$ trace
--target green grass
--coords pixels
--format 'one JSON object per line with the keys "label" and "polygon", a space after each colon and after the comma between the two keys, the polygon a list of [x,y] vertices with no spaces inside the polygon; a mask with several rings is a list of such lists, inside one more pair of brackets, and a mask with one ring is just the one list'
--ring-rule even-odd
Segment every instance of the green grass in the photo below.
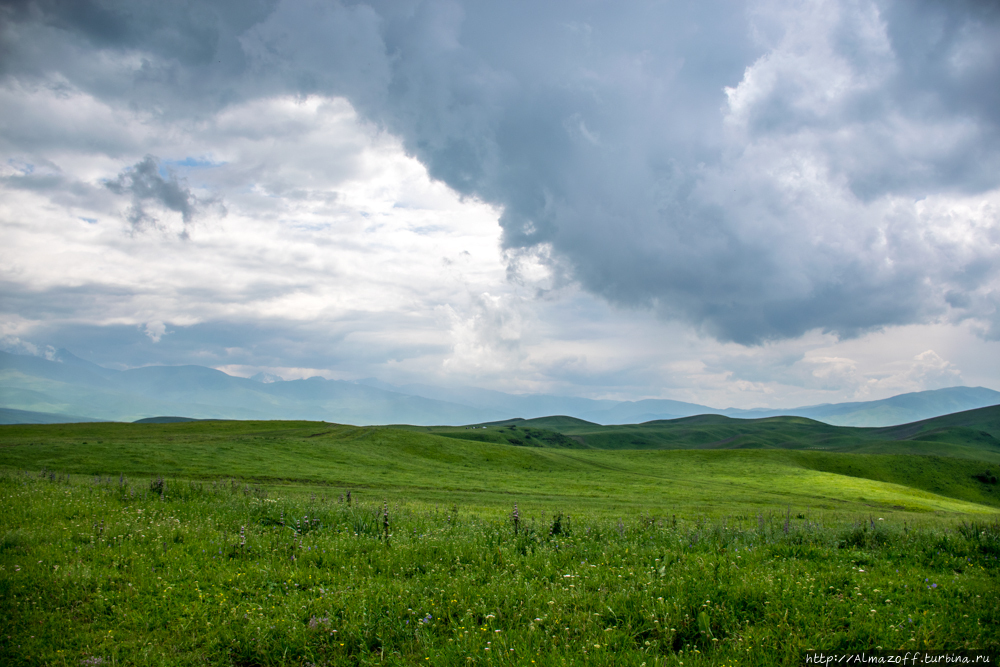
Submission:
{"label": "green grass", "polygon": [[960,458],[888,455],[859,455],[799,450],[607,450],[530,447],[466,440],[398,428],[340,426],[314,422],[253,422],[221,421],[168,424],[100,424],[12,426],[0,427],[0,466],[18,469],[48,469],[87,475],[170,476],[186,479],[236,477],[271,483],[293,482],[374,489],[435,502],[456,501],[489,508],[509,504],[511,498],[531,499],[556,512],[569,505],[597,513],[637,513],[648,509],[723,514],[788,506],[823,511],[863,512],[871,509],[969,513],[990,512],[1000,505],[999,487],[976,479],[992,464]]}
{"label": "green grass", "polygon": [[469,430],[479,441],[419,428],[357,427],[305,422],[194,422],[167,424],[85,424],[0,427],[0,657],[0,664],[25,665],[416,665],[798,665],[805,650],[986,649],[1000,645],[1000,613],[995,600],[1000,551],[1000,504],[987,461],[937,455],[911,456],[790,449],[596,449],[553,429],[588,428],[556,419],[547,424]]}
{"label": "green grass", "polygon": [[489,427],[424,427],[400,426],[399,428],[410,431],[427,433],[456,439],[518,446],[575,449],[581,449],[587,446],[581,440],[564,434],[548,426],[527,426],[515,424],[508,424]]}
{"label": "green grass", "polygon": [[515,533],[510,511],[476,512],[397,499],[388,503],[389,538],[380,502],[346,502],[337,491],[266,491],[234,482],[154,482],[112,478],[88,481],[57,476],[0,475],[0,604],[0,663],[15,665],[187,665],[522,664],[665,665],[798,665],[804,650],[991,648],[1000,644],[1000,614],[995,599],[1000,527],[994,520],[944,526],[863,517],[816,522],[809,514],[767,514],[713,521],[655,515],[615,519],[581,515],[561,519],[528,510]]}

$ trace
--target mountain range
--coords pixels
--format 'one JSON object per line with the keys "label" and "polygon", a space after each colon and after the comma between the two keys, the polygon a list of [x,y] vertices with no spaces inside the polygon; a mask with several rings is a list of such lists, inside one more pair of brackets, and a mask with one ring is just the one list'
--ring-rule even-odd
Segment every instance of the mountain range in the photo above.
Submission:
{"label": "mountain range", "polygon": [[966,410],[1000,404],[1000,392],[981,387],[956,387],[904,394],[876,401],[827,404],[783,409],[723,409],[666,399],[631,401],[600,400],[540,394],[518,395],[471,387],[447,388],[421,384],[393,385],[371,378],[354,382],[319,378],[286,381],[268,373],[245,379],[203,366],[149,366],[125,370],[108,369],[77,357],[65,349],[48,358],[0,352],[0,423],[53,423],[90,420],[129,421],[164,415],[206,419],[306,419],[359,425],[404,423],[418,425],[483,423],[520,417],[526,419],[563,414],[599,424],[628,424],[709,414],[747,419],[782,415],[806,417],[834,425],[875,427],[897,425]]}

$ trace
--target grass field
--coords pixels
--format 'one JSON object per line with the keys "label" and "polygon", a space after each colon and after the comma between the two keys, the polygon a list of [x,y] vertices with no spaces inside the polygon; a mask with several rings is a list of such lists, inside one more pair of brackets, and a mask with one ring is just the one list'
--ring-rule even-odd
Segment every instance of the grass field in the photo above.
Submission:
{"label": "grass field", "polygon": [[7,611],[0,622],[0,664],[120,664],[484,664],[745,665],[800,664],[804,650],[1000,647],[1000,611],[997,604],[1000,510],[990,457],[848,453],[801,448],[599,449],[567,432],[574,425],[463,429],[479,441],[412,428],[363,428],[304,422],[191,422],[174,424],[92,424],[1,427],[0,436],[0,600]]}

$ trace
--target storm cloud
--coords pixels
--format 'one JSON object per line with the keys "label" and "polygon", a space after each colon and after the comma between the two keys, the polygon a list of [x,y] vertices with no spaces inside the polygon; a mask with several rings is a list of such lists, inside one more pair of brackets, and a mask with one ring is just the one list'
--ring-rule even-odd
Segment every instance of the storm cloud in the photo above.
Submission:
{"label": "storm cloud", "polygon": [[[363,116],[390,130],[429,171],[456,191],[502,208],[502,240],[513,268],[525,254],[542,261],[559,280],[576,282],[615,305],[652,308],[725,341],[753,344],[819,329],[849,337],[874,328],[932,321],[974,319],[989,338],[1000,336],[998,313],[1000,142],[1000,12],[994,2],[884,1],[640,3],[312,2],[243,3],[51,2],[7,3],[3,41],[5,76],[28,82],[62,80],[103,98],[124,97],[151,113],[191,120],[240,101],[286,93],[346,96]],[[133,192],[131,217],[144,220],[143,201],[152,196],[187,217],[193,201],[145,160],[107,186]]]}

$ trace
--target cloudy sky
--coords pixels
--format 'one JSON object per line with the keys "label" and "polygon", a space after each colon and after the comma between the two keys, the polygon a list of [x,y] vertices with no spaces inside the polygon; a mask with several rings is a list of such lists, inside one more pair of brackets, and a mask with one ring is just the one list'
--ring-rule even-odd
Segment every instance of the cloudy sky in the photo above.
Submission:
{"label": "cloudy sky", "polygon": [[267,0],[1,0],[0,25],[0,348],[37,355],[59,346],[108,367],[196,363],[247,377],[261,370],[286,377],[364,378],[624,399],[665,397],[722,407],[783,406],[865,399],[959,384],[1000,388],[1000,7],[987,0],[526,2]]}

